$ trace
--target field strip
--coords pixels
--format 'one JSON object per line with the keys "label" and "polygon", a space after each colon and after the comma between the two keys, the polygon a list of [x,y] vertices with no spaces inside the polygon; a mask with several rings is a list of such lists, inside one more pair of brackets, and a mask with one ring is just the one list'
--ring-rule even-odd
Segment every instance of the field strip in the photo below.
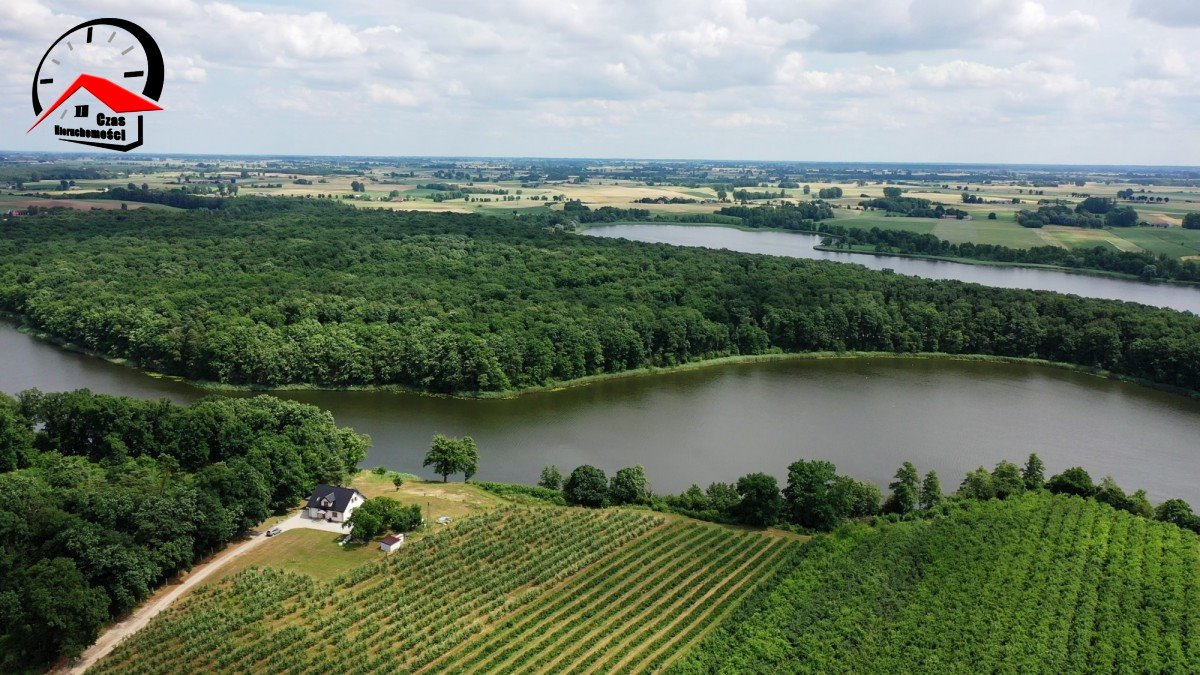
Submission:
{"label": "field strip", "polygon": [[[583,608],[585,617],[591,618],[587,611],[599,601],[615,600],[637,591],[667,576],[670,568],[660,563],[676,551],[678,547],[672,547],[651,561],[654,571],[648,576],[639,578],[635,575],[616,575],[603,586],[604,591],[602,597],[592,594],[583,603],[572,603],[573,609]],[[486,664],[482,667],[488,671],[494,671],[501,668],[514,659],[522,658],[529,652],[545,645],[547,639],[556,638],[550,644],[554,644],[561,635],[548,630],[533,640],[523,644],[512,645],[514,652],[501,655],[505,657],[500,663]],[[717,528],[696,527],[697,533],[682,543],[689,544],[693,542],[706,543],[721,533]],[[545,624],[544,620],[530,626],[526,630],[534,630]],[[588,624],[580,624],[574,631],[584,628]]]}
{"label": "field strip", "polygon": [[740,543],[726,538],[716,560],[708,558],[697,558],[691,565],[674,569],[671,573],[660,578],[654,584],[636,588],[632,597],[639,598],[636,602],[617,611],[610,610],[598,616],[590,617],[595,626],[581,635],[577,635],[579,628],[568,634],[561,634],[551,642],[551,646],[565,641],[578,643],[574,650],[557,653],[548,663],[534,665],[535,672],[562,672],[596,648],[608,642],[614,632],[631,620],[655,608],[661,593],[675,589],[676,593],[685,591],[692,581],[713,567],[737,554]]}
{"label": "field strip", "polygon": [[523,614],[512,614],[509,619],[498,623],[493,631],[476,640],[465,642],[428,667],[438,664],[443,668],[467,657],[474,657],[477,653],[492,644],[504,642],[503,638],[523,635],[532,624],[539,623],[547,618],[554,618],[595,594],[604,591],[605,587],[593,584],[584,589],[582,593],[570,597],[572,602],[553,604],[557,597],[578,589],[590,581],[590,574],[605,573],[612,569],[639,562],[651,556],[659,556],[659,550],[682,539],[687,541],[702,534],[699,529],[681,525],[674,527],[664,526],[659,536],[649,536],[655,529],[632,541],[614,555],[579,572],[559,587],[547,589],[526,605],[515,609]]}
{"label": "field strip", "polygon": [[[571,664],[571,672],[575,673],[596,670],[595,662],[609,655],[608,662],[619,657],[621,647],[636,643],[638,650],[653,641],[649,639],[659,631],[655,627],[665,622],[674,623],[692,616],[691,610],[718,589],[733,581],[742,570],[775,547],[777,541],[764,539],[748,547],[738,547],[731,551],[732,555],[717,561],[701,572],[710,572],[701,582],[694,585],[689,583],[674,591],[665,601],[652,603],[641,614],[621,623],[625,625],[619,632],[609,635],[601,642],[596,643],[575,662]],[[744,554],[747,558],[735,569],[724,575],[725,562]]]}
{"label": "field strip", "polygon": [[[773,568],[781,559],[789,544],[784,544],[773,546],[746,562],[730,575],[730,580],[742,577],[730,586],[715,587],[695,602],[699,603],[715,597],[716,601],[699,613],[692,615],[682,614],[660,629],[643,644],[615,663],[604,662],[598,669],[606,672],[639,671],[647,662],[652,663],[664,652],[671,649],[688,638],[683,648],[674,650],[678,654],[684,652],[687,646],[701,638],[708,630],[697,631],[696,635],[688,636],[695,628],[672,637],[659,647],[653,648],[654,643],[671,632],[679,624],[690,619],[694,627],[705,627],[709,616],[721,617],[733,607],[725,607],[749,584],[752,588],[754,580],[747,572]],[[707,628],[714,628],[720,621],[713,621]]]}

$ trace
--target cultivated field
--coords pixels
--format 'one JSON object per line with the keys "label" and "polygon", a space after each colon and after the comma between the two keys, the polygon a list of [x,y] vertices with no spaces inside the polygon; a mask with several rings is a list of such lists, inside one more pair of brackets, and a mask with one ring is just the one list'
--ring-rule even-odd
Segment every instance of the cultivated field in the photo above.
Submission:
{"label": "cultivated field", "polygon": [[844,673],[952,672],[1073,673],[1104,672],[1200,673],[1200,538],[1188,531],[1075,497],[1041,494],[979,503],[940,519],[861,529],[812,542],[803,560],[752,610],[727,623],[677,665],[676,672],[821,672]]}
{"label": "cultivated field", "polygon": [[638,672],[662,663],[702,637],[794,549],[793,539],[623,510],[587,511],[577,509],[505,507],[466,519],[444,532],[420,539],[381,561],[364,564],[328,583],[270,568],[246,570],[198,590],[118,648],[93,670],[98,673],[249,672],[443,672],[615,670]]}

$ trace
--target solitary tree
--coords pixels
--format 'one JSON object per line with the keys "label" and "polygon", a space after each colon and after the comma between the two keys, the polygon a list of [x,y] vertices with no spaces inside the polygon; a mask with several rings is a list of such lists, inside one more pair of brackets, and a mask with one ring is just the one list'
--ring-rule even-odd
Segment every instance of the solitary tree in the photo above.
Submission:
{"label": "solitary tree", "polygon": [[602,469],[589,465],[581,465],[572,471],[565,483],[563,489],[565,498],[568,503],[595,508],[605,506],[608,502],[608,480]]}
{"label": "solitary tree", "polygon": [[562,489],[563,477],[556,465],[548,465],[542,469],[538,484],[541,487],[552,490],[558,490]]}
{"label": "solitary tree", "polygon": [[925,476],[922,482],[920,492],[920,507],[923,509],[929,509],[938,506],[945,500],[940,485],[940,481],[935,471],[930,470]]}
{"label": "solitary tree", "polygon": [[443,482],[447,482],[449,475],[460,471],[464,461],[462,453],[462,447],[458,440],[441,434],[435,434],[431,447],[424,459],[423,466],[432,467],[435,472],[443,477]]}
{"label": "solitary tree", "polygon": [[1043,489],[1045,485],[1045,465],[1036,453],[1031,453],[1029,456],[1022,472],[1022,477],[1027,490],[1034,491]]}
{"label": "solitary tree", "polygon": [[398,491],[404,482],[404,478],[398,473],[393,475],[392,482],[396,489]]}

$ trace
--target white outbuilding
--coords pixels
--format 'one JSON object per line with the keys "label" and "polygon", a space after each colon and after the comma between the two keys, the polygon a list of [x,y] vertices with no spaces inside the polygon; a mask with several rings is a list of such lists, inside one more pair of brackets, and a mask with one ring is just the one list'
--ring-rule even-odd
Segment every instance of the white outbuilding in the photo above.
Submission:
{"label": "white outbuilding", "polygon": [[403,546],[405,539],[404,534],[398,534],[396,535],[389,535],[380,541],[380,549],[386,553],[390,553]]}

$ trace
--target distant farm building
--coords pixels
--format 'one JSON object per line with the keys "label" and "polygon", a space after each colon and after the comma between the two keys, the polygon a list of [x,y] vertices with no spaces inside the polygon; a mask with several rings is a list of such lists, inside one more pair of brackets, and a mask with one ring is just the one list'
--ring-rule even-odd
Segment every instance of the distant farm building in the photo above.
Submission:
{"label": "distant farm building", "polygon": [[364,496],[357,489],[319,484],[308,499],[306,510],[307,517],[317,520],[342,523],[349,519],[353,511],[365,501]]}
{"label": "distant farm building", "polygon": [[380,545],[380,550],[390,553],[403,546],[405,539],[403,534],[399,534],[397,535],[390,535],[381,540]]}

